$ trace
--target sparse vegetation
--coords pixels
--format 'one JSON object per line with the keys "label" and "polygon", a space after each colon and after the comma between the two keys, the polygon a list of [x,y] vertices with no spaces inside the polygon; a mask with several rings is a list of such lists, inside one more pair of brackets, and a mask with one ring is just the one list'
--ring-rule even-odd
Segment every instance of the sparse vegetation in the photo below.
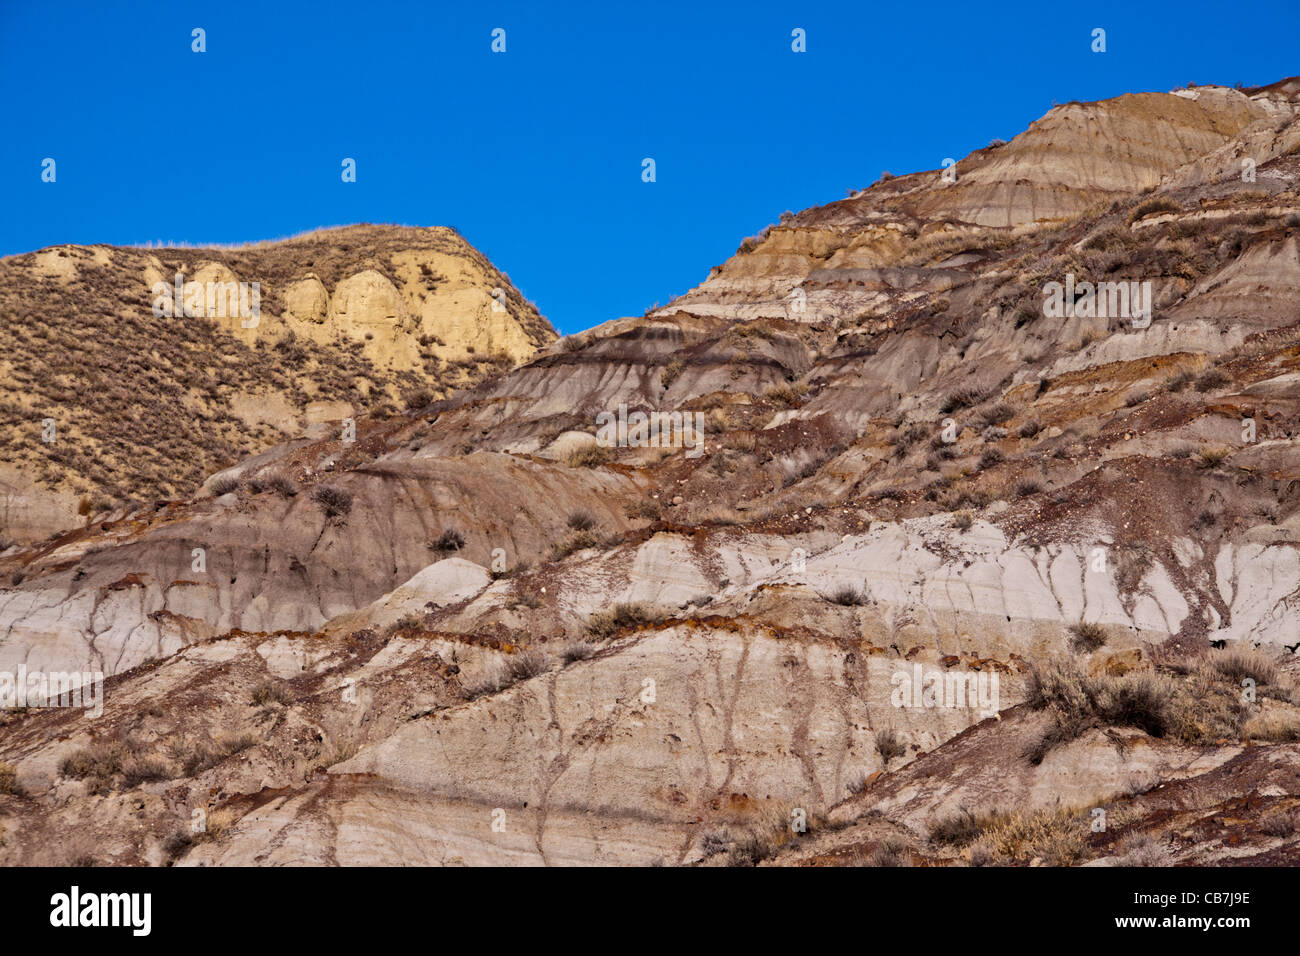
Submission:
{"label": "sparse vegetation", "polygon": [[877,750],[882,760],[886,765],[895,758],[903,756],[907,753],[906,745],[899,733],[892,728],[881,728],[875,732],[874,737]]}
{"label": "sparse vegetation", "polygon": [[1209,470],[1217,467],[1227,460],[1231,453],[1227,447],[1208,447],[1200,450],[1195,464],[1202,469]]}
{"label": "sparse vegetation", "polygon": [[1131,225],[1140,220],[1151,216],[1163,213],[1177,213],[1181,211],[1181,207],[1174,201],[1166,197],[1153,197],[1139,203],[1129,215],[1127,222]]}
{"label": "sparse vegetation", "polygon": [[512,685],[539,675],[550,669],[551,660],[542,652],[534,649],[518,650],[505,658],[497,658],[486,665],[479,677],[463,685],[467,696],[472,699],[497,693]]}
{"label": "sparse vegetation", "polygon": [[297,487],[293,481],[286,475],[277,473],[271,476],[268,482],[268,487],[282,498],[287,499],[297,496]]}
{"label": "sparse vegetation", "polygon": [[1261,687],[1278,684],[1279,672],[1275,663],[1257,651],[1241,647],[1235,647],[1215,654],[1210,657],[1210,666],[1214,674],[1235,684],[1249,678]]}
{"label": "sparse vegetation", "polygon": [[1037,479],[1027,478],[1016,483],[1013,489],[1014,496],[1017,498],[1026,498],[1035,496],[1043,491],[1043,486]]}
{"label": "sparse vegetation", "polygon": [[1218,368],[1212,367],[1204,372],[1195,379],[1195,387],[1197,391],[1202,392],[1212,391],[1223,387],[1229,384],[1230,380],[1226,374]]}
{"label": "sparse vegetation", "polygon": [[872,852],[868,860],[870,866],[892,868],[906,866],[908,861],[905,855],[906,846],[902,838],[895,835],[890,835],[882,840]]}
{"label": "sparse vegetation", "polygon": [[657,623],[662,619],[643,603],[619,602],[609,611],[597,613],[590,618],[587,625],[587,633],[597,639],[607,639],[623,629],[631,627]]}
{"label": "sparse vegetation", "polygon": [[564,457],[565,464],[570,467],[579,467],[594,468],[610,462],[614,457],[612,449],[592,443],[581,445],[570,450]]}
{"label": "sparse vegetation", "polygon": [[576,552],[592,548],[602,547],[608,543],[613,546],[621,540],[613,536],[608,540],[592,530],[581,530],[574,533],[562,541],[552,543],[551,547],[553,559],[561,560]]}
{"label": "sparse vegetation", "polygon": [[763,394],[763,399],[772,404],[785,408],[794,408],[799,406],[802,394],[807,390],[794,385],[780,385],[770,389]]}
{"label": "sparse vegetation", "polygon": [[980,411],[977,416],[977,420],[985,427],[999,425],[1011,420],[1016,415],[1016,408],[1004,402],[997,402]]}
{"label": "sparse vegetation", "polygon": [[240,482],[236,478],[229,476],[224,476],[214,480],[211,484],[211,490],[214,497],[218,497],[237,492],[240,486]]}
{"label": "sparse vegetation", "polygon": [[428,544],[428,550],[439,553],[459,552],[465,545],[465,540],[463,536],[458,530],[451,528],[445,528],[438,538]]}
{"label": "sparse vegetation", "polygon": [[1292,836],[1300,826],[1300,815],[1294,812],[1278,811],[1271,811],[1263,816],[1260,823],[1261,829],[1264,833],[1270,836],[1284,838]]}
{"label": "sparse vegetation", "polygon": [[929,835],[930,841],[937,844],[957,846],[964,846],[975,841],[983,832],[983,826],[970,811],[963,808],[954,814],[939,819],[930,826]]}
{"label": "sparse vegetation", "polygon": [[661,384],[663,388],[668,388],[677,379],[684,367],[683,362],[679,359],[673,358],[665,365],[661,374]]}
{"label": "sparse vegetation", "polygon": [[255,706],[262,707],[267,707],[277,704],[283,706],[290,706],[293,702],[293,696],[289,689],[281,682],[275,681],[264,681],[254,687],[250,697],[250,703]]}
{"label": "sparse vegetation", "polygon": [[350,512],[353,502],[352,495],[345,490],[331,486],[319,486],[312,492],[312,500],[321,507],[327,519],[345,516]]}
{"label": "sparse vegetation", "polygon": [[974,406],[983,400],[985,393],[973,387],[967,387],[953,391],[946,396],[940,406],[939,411],[944,414],[948,414],[966,407]]}
{"label": "sparse vegetation", "polygon": [[1246,721],[1242,729],[1242,734],[1245,738],[1278,743],[1292,743],[1300,741],[1300,716],[1290,713],[1269,712],[1255,716]]}
{"label": "sparse vegetation", "polygon": [[1097,727],[1132,727],[1155,737],[1171,736],[1188,743],[1202,743],[1224,738],[1235,738],[1241,731],[1245,711],[1238,687],[1211,672],[1165,666],[1120,674],[1087,674],[1068,662],[1031,667],[1027,689],[1028,704],[1034,709],[1047,710],[1053,717],[1051,728],[1025,754],[1032,763],[1039,763],[1052,750]]}
{"label": "sparse vegetation", "polygon": [[579,641],[567,645],[561,653],[561,659],[565,665],[578,661],[590,659],[595,654],[597,649],[591,642]]}
{"label": "sparse vegetation", "polygon": [[861,590],[850,585],[846,585],[838,588],[831,594],[830,599],[832,603],[843,606],[857,606],[866,603],[865,595]]}
{"label": "sparse vegetation", "polygon": [[1097,650],[1106,644],[1107,636],[1105,629],[1095,622],[1081,621],[1072,625],[1069,629],[1072,647],[1077,651],[1083,653],[1090,653]]}
{"label": "sparse vegetation", "polygon": [[596,520],[590,511],[584,509],[580,509],[569,514],[566,521],[567,526],[571,529],[577,531],[585,531],[594,528],[596,524]]}

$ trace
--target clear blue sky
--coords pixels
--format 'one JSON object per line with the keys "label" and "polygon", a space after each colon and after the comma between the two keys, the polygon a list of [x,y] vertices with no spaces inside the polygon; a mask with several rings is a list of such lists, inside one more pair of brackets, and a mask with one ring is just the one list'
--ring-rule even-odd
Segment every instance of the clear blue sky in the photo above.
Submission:
{"label": "clear blue sky", "polygon": [[[280,237],[316,227],[362,221],[454,226],[489,256],[562,331],[576,331],[683,293],[779,213],[829,201],[880,176],[933,168],[999,137],[1008,139],[1057,103],[1195,83],[1263,84],[1300,71],[1300,2],[1053,3],[679,2],[612,3],[256,2],[0,0],[0,80],[7,95],[0,159],[0,255],[61,243],[226,242]],[[1092,28],[1107,29],[1107,53],[1090,52]],[[355,185],[339,178],[344,156],[359,163]],[[191,53],[193,27],[206,29],[207,53]],[[657,183],[641,182],[642,158],[656,159]],[[507,53],[492,54],[490,32],[506,29]],[[791,30],[806,29],[807,53],[791,52]],[[57,161],[57,183],[39,179],[45,156]]]}

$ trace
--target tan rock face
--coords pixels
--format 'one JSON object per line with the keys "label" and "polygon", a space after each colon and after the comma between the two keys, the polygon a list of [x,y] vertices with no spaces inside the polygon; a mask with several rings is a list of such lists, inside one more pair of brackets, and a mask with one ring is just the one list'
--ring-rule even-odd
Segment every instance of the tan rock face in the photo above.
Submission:
{"label": "tan rock face", "polygon": [[354,409],[349,403],[337,402],[311,402],[306,407],[305,419],[307,424],[341,421],[354,415]]}
{"label": "tan rock face", "polygon": [[312,273],[307,276],[291,284],[285,291],[285,319],[292,327],[293,323],[307,323],[313,325],[319,325],[325,322],[329,311],[329,296],[319,278]]}
{"label": "tan rock face", "polygon": [[415,328],[404,302],[396,287],[385,277],[371,269],[349,277],[338,284],[331,298],[325,331],[328,335],[362,343],[367,356],[378,364],[414,369],[419,363],[419,354],[410,333]]}
{"label": "tan rock face", "polygon": [[394,257],[395,266],[404,283],[408,305],[412,314],[418,317],[420,334],[431,339],[431,350],[444,360],[460,360],[471,354],[490,355],[501,352],[515,362],[527,357],[535,350],[525,326],[519,319],[519,305],[510,298],[507,286],[478,268],[473,260],[424,250],[407,252]]}

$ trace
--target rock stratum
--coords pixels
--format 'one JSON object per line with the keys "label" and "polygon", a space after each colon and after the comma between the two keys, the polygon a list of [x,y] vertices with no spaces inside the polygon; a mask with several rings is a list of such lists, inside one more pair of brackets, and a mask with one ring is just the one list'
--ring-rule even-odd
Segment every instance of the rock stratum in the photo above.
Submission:
{"label": "rock stratum", "polygon": [[[514,367],[401,409],[357,415],[355,441],[322,424],[214,472],[193,495],[89,517],[0,557],[0,672],[103,671],[102,717],[67,708],[8,709],[0,730],[0,862],[136,865],[327,864],[1009,865],[1294,864],[1300,861],[1300,448],[1300,81],[1250,90],[1204,87],[1058,107],[1019,136],[936,171],[885,179],[845,199],[783,218],[669,306],[556,341],[523,322]],[[418,262],[384,271],[296,275],[276,313],[301,342],[360,341],[370,361],[409,369],[406,338],[431,320],[395,278],[416,282]],[[1126,283],[1131,308],[1112,298],[1053,309],[1053,284]],[[636,413],[678,415],[667,442],[638,441]],[[466,319],[460,332],[491,348],[510,333]]]}

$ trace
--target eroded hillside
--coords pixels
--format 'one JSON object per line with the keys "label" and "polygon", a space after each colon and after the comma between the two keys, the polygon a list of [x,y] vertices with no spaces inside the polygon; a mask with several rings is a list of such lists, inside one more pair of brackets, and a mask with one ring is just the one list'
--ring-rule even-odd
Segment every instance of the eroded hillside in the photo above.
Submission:
{"label": "eroded hillside", "polygon": [[[144,248],[60,246],[0,261],[0,547],[41,538],[101,515],[188,496],[206,476],[281,440],[296,437],[306,426],[438,396],[527,358],[555,337],[552,328],[496,268],[451,229],[361,226],[313,232],[293,239],[233,248]],[[157,285],[246,284],[245,315],[223,299],[214,302],[213,314],[185,315],[182,295],[160,296]]]}
{"label": "eroded hillside", "polygon": [[[437,400],[359,419],[355,443],[321,428],[212,475],[194,498],[113,516],[0,558],[0,670],[74,668],[109,673],[100,719],[63,709],[11,713],[0,733],[0,760],[13,769],[0,803],[4,863],[89,859],[112,864],[410,863],[933,864],[1295,863],[1300,822],[1300,707],[1295,606],[1300,597],[1300,455],[1293,440],[1300,378],[1300,86],[1290,80],[1261,90],[1197,89],[1058,108],[1017,139],[960,161],[955,184],[935,172],[895,178],[776,225],[669,307],[553,343],[528,362]],[[1052,309],[1052,283],[1150,283],[1149,310]],[[636,412],[677,415],[669,443],[638,441]],[[1107,136],[1064,135],[1082,122]]]}

